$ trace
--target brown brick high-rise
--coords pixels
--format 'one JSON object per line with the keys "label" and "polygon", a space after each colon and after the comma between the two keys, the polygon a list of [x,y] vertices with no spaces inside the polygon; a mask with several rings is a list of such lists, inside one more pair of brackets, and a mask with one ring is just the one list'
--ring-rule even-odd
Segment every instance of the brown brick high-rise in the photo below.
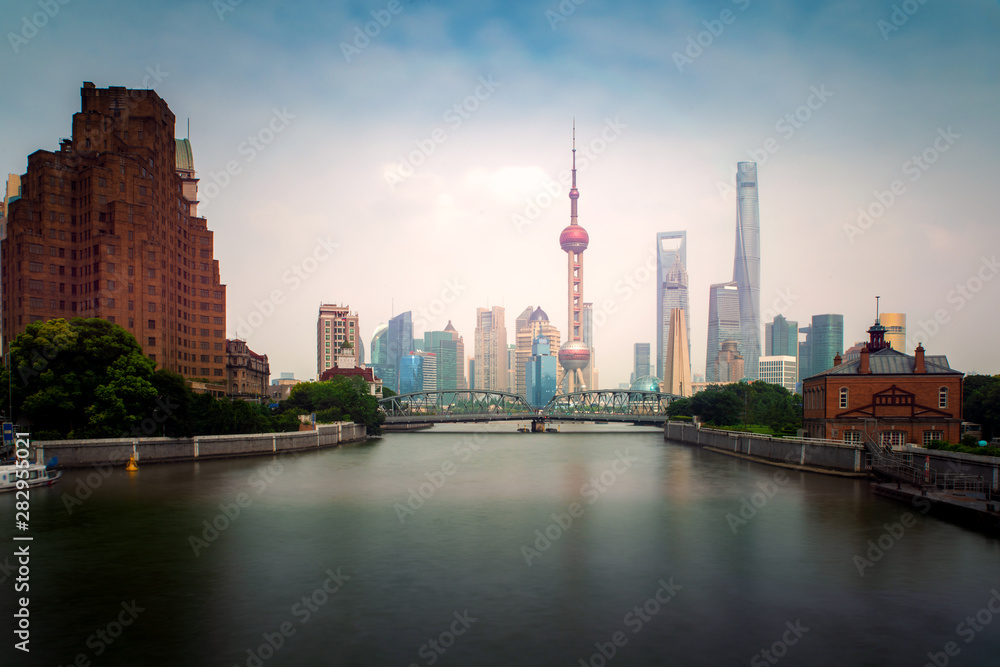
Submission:
{"label": "brown brick high-rise", "polygon": [[[158,367],[216,382],[225,382],[225,340],[226,288],[220,281],[219,263],[214,258],[213,234],[204,218],[197,217],[197,191],[188,141],[174,141],[174,114],[154,91],[113,87],[101,89],[86,81],[81,91],[82,111],[73,115],[72,138],[61,140],[59,152],[39,150],[29,156],[27,172],[21,177],[22,197],[10,205],[7,239],[0,246],[3,276],[4,338],[10,341],[31,322],[55,318],[98,317],[116,323],[131,332]],[[177,161],[177,143],[184,149],[181,161]]]}

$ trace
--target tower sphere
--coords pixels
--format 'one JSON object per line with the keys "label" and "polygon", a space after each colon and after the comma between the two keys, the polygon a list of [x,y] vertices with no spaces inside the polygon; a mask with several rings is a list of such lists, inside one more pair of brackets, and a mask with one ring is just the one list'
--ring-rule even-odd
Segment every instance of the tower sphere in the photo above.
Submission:
{"label": "tower sphere", "polygon": [[590,358],[590,351],[587,345],[581,341],[573,341],[571,340],[564,343],[559,350],[558,357],[560,365],[567,371],[582,370],[588,365]]}
{"label": "tower sphere", "polygon": [[582,226],[570,224],[560,233],[560,246],[564,251],[569,252],[580,253],[587,249],[589,242],[589,234]]}

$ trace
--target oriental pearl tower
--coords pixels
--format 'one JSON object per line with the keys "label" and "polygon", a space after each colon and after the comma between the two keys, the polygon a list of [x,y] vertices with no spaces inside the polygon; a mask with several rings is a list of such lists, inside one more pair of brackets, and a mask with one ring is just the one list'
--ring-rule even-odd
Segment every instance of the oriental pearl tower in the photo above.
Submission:
{"label": "oriental pearl tower", "polygon": [[577,202],[579,195],[576,184],[575,147],[575,121],[573,127],[573,157],[572,182],[569,194],[571,205],[571,223],[560,233],[560,246],[568,255],[568,303],[569,325],[567,341],[560,347],[558,359],[568,380],[568,393],[586,390],[583,380],[583,370],[588,366],[590,359],[590,349],[582,340],[583,268],[583,253],[589,245],[589,234],[577,221]]}

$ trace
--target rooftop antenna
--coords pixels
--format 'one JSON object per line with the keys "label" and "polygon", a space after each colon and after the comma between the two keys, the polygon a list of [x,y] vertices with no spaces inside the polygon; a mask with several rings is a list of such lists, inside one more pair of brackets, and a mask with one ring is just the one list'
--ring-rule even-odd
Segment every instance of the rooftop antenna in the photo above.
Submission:
{"label": "rooftop antenna", "polygon": [[189,139],[190,137],[190,117],[188,117],[187,122],[187,137],[185,138]]}

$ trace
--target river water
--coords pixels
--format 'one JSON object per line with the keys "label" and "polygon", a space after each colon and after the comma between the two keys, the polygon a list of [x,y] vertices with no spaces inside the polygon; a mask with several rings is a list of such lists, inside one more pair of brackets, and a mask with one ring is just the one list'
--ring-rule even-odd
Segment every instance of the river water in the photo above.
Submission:
{"label": "river water", "polygon": [[55,487],[32,491],[30,534],[30,655],[14,650],[14,495],[0,497],[4,633],[0,664],[233,666],[408,665],[1000,665],[1000,588],[1000,540],[926,516],[921,509],[871,495],[865,481],[782,470],[667,442],[657,428],[564,426],[559,434],[520,434],[506,423],[388,435],[367,443],[299,455],[142,466],[138,472],[69,470]]}

